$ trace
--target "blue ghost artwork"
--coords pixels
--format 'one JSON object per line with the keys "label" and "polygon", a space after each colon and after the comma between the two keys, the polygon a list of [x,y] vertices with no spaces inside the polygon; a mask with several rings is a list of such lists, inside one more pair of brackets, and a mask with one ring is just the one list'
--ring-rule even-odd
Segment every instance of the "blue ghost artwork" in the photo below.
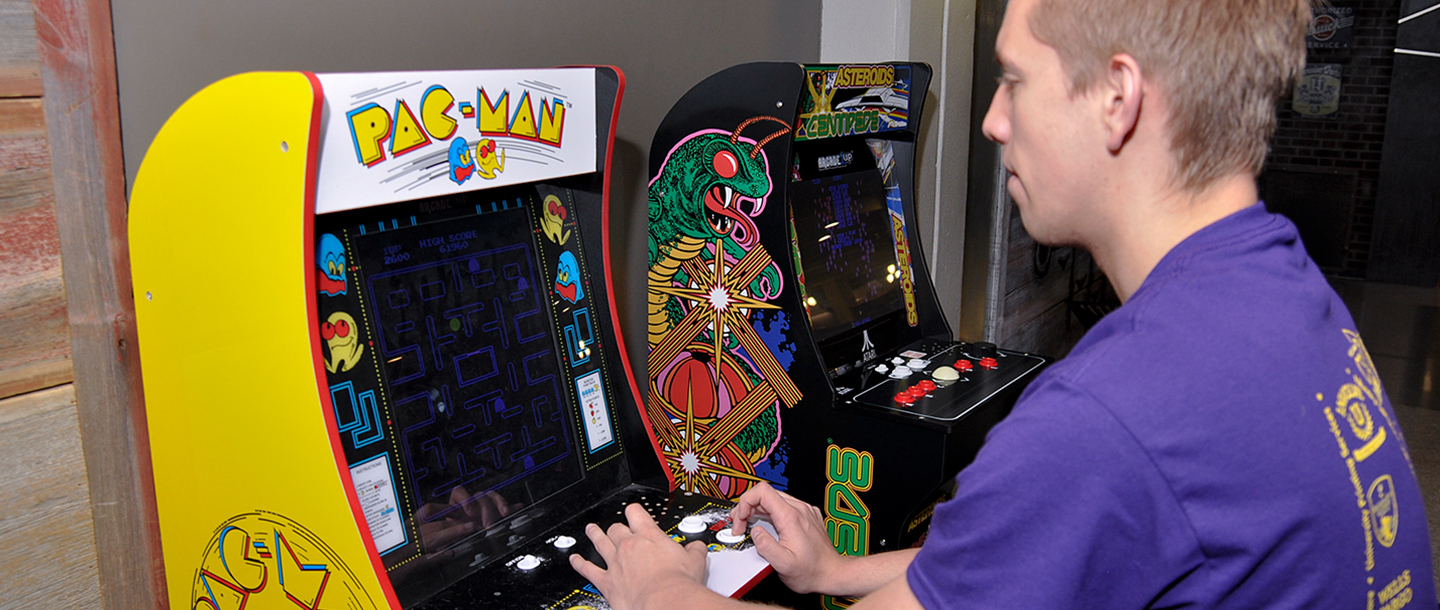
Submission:
{"label": "blue ghost artwork", "polygon": [[463,138],[458,137],[451,142],[448,155],[450,168],[449,178],[457,184],[462,184],[472,176],[476,168],[474,158],[470,152],[468,142]]}
{"label": "blue ghost artwork", "polygon": [[580,270],[575,256],[569,251],[563,251],[559,258],[554,291],[567,301],[573,304],[584,298],[583,290],[579,284]]}
{"label": "blue ghost artwork", "polygon": [[316,285],[320,293],[329,296],[345,295],[347,288],[346,273],[346,259],[341,241],[333,234],[325,233],[320,238],[316,254]]}

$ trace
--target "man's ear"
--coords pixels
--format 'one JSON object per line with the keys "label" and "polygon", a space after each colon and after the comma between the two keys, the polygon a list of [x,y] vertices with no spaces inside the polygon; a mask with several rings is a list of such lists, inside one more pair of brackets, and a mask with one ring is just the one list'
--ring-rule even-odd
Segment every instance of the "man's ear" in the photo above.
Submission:
{"label": "man's ear", "polygon": [[1112,154],[1118,153],[1134,132],[1138,123],[1142,106],[1144,87],[1144,78],[1138,62],[1129,54],[1121,53],[1110,58],[1101,87],[1103,98],[1103,119],[1107,137],[1107,148]]}

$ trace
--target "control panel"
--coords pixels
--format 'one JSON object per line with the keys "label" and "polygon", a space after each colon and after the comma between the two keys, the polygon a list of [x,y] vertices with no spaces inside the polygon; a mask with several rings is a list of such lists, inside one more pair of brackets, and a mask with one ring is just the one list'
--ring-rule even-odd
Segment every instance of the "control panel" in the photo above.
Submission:
{"label": "control panel", "polygon": [[[548,533],[513,546],[507,546],[508,532],[497,531],[453,551],[474,554],[474,563],[488,565],[424,601],[415,610],[493,607],[562,610],[573,608],[608,608],[603,596],[571,567],[568,556],[576,553],[602,567],[606,566],[585,533],[585,526],[592,522],[604,529],[615,523],[625,521],[624,508],[634,502],[644,507],[671,538],[681,545],[700,540],[708,546],[705,586],[724,596],[742,594],[770,572],[769,564],[759,556],[749,535],[732,536],[729,515],[733,502],[682,492],[671,492],[633,484],[556,525]],[[495,561],[484,555],[488,552],[503,553]],[[767,521],[752,526],[773,529]]]}
{"label": "control panel", "polygon": [[924,339],[905,346],[896,355],[836,378],[835,385],[847,404],[861,405],[907,419],[947,427],[987,400],[1029,377],[1048,362],[1043,358],[1026,353],[1000,349],[990,343],[953,342]]}

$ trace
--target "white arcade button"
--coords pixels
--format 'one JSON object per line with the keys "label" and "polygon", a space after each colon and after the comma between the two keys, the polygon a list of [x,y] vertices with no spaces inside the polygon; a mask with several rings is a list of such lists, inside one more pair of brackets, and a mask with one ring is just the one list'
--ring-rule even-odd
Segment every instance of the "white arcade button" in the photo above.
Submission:
{"label": "white arcade button", "polygon": [[573,547],[576,543],[576,539],[570,536],[560,535],[553,542],[553,546],[558,549],[567,549]]}
{"label": "white arcade button", "polygon": [[731,528],[727,527],[716,533],[716,540],[722,544],[731,545],[738,543],[744,540],[746,536],[742,534],[737,536],[731,533]]}
{"label": "white arcade button", "polygon": [[524,571],[532,570],[539,566],[541,562],[540,559],[532,555],[527,555],[522,556],[516,565],[517,568]]}
{"label": "white arcade button", "polygon": [[691,515],[682,519],[679,525],[680,531],[689,534],[696,534],[704,531],[706,527],[705,520],[699,516]]}

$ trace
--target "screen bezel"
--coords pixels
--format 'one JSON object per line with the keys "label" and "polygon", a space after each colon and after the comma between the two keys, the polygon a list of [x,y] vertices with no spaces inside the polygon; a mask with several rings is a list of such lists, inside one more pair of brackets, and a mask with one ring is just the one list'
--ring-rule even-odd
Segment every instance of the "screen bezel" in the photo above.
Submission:
{"label": "screen bezel", "polygon": [[[894,351],[918,337],[918,332],[906,323],[906,311],[903,297],[896,308],[873,316],[869,320],[835,332],[827,332],[824,339],[818,339],[812,324],[811,334],[830,378],[836,377]],[[882,191],[894,188],[895,176],[887,176],[869,143],[876,139],[862,136],[794,142],[790,188],[799,182],[845,176],[849,174],[868,174],[879,179]],[[822,167],[818,159],[847,152],[852,153],[853,161],[844,167]],[[788,218],[793,233],[797,201],[787,196]],[[795,251],[797,279],[804,273],[805,258]],[[895,246],[892,234],[887,246],[893,252]],[[868,332],[869,345],[864,340]],[[807,312],[806,323],[811,323]]]}

